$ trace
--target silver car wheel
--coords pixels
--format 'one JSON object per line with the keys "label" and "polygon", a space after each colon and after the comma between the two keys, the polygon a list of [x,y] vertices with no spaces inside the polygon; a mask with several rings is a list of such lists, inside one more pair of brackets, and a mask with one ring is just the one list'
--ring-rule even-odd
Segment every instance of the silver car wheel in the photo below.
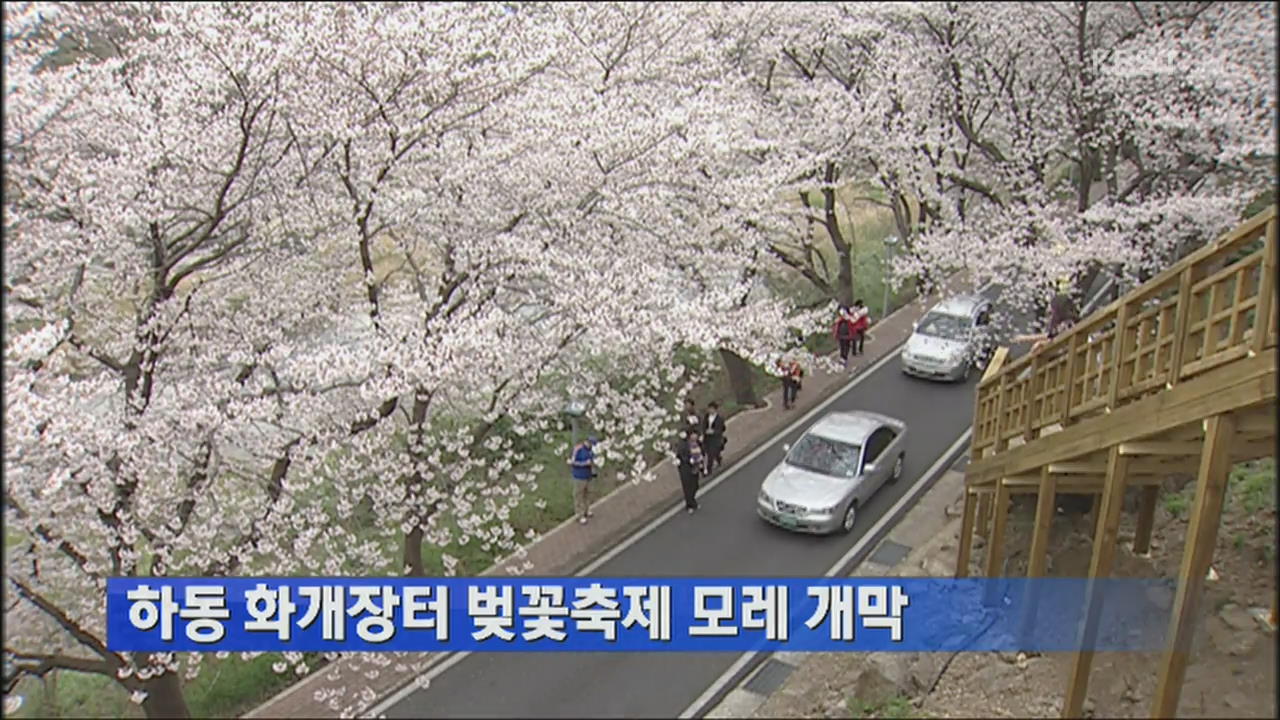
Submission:
{"label": "silver car wheel", "polygon": [[846,533],[852,530],[856,521],[856,502],[851,502],[844,515],[842,523],[842,528]]}

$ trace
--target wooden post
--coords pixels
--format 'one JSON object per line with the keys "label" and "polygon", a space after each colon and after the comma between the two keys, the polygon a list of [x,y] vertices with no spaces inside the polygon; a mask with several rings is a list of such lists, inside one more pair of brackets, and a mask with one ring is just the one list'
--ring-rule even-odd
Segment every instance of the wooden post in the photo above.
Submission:
{"label": "wooden post", "polygon": [[[1043,354],[1037,354],[1032,360],[1030,367],[1030,373],[1024,386],[1025,400],[1023,438],[1024,442],[1030,442],[1033,438],[1035,425],[1034,424],[1038,416],[1044,414],[1043,406],[1047,398],[1043,397],[1047,379],[1046,377],[1039,377],[1043,368]],[[1041,404],[1040,413],[1035,413],[1036,401],[1039,394]],[[1039,383],[1039,392],[1037,392],[1037,379]]]}
{"label": "wooden post", "polygon": [[1135,534],[1133,544],[1133,552],[1138,555],[1149,554],[1151,537],[1154,524],[1154,518],[1160,487],[1155,485],[1151,485],[1142,487]]}
{"label": "wooden post", "polygon": [[1274,320],[1272,313],[1276,303],[1277,241],[1277,221],[1273,219],[1267,223],[1264,255],[1251,344],[1251,348],[1255,353],[1260,352],[1266,347],[1267,337],[1272,332]]}
{"label": "wooden post", "polygon": [[995,411],[996,420],[995,425],[995,436],[991,451],[992,455],[1002,452],[1007,448],[1007,442],[1004,438],[1004,427],[1007,408],[1008,379],[1009,373],[1002,370],[998,380],[997,391],[997,403]]}
{"label": "wooden post", "polygon": [[978,502],[976,524],[976,531],[978,535],[984,538],[990,538],[990,521],[991,513],[992,493],[981,493],[978,498]]}
{"label": "wooden post", "polygon": [[[1049,538],[1056,505],[1056,477],[1048,472],[1048,466],[1044,466],[1041,471],[1040,484],[1038,490],[1036,510],[1028,562],[1027,578],[1045,577],[1047,567]],[[1038,590],[1029,587],[1024,615],[1021,622],[1021,629],[1024,637],[1028,637],[1035,624],[1039,597]]]}
{"label": "wooden post", "polygon": [[1028,566],[1028,577],[1044,577],[1047,564],[1048,546],[1052,522],[1056,506],[1056,479],[1048,470],[1048,466],[1044,466],[1041,471],[1040,483],[1038,491],[1037,503]]}
{"label": "wooden post", "polygon": [[968,578],[974,531],[974,522],[977,509],[977,494],[965,487],[964,501],[957,559],[955,578]]}
{"label": "wooden post", "polygon": [[1179,382],[1189,341],[1190,327],[1194,322],[1192,312],[1195,301],[1193,286],[1196,274],[1194,265],[1189,265],[1180,273],[1179,296],[1175,314],[1174,336],[1167,380],[1167,386],[1171,387]]}
{"label": "wooden post", "polygon": [[1001,576],[1004,546],[1004,537],[1010,501],[1010,490],[1003,477],[997,481],[992,510],[992,526],[986,549],[984,575],[989,578]]}
{"label": "wooden post", "polygon": [[1060,423],[1064,429],[1069,424],[1074,392],[1077,357],[1079,353],[1079,346],[1081,333],[1073,333],[1068,340],[1068,355],[1065,366],[1064,373],[1062,407],[1060,411]]}
{"label": "wooden post", "polygon": [[1102,507],[1102,494],[1094,493],[1092,503],[1092,517],[1093,525],[1091,531],[1094,538],[1097,539],[1103,516]]}
{"label": "wooden post", "polygon": [[1175,717],[1190,653],[1196,614],[1216,542],[1231,462],[1230,449],[1236,422],[1232,415],[1226,414],[1208,418],[1193,507],[1186,537],[1164,658],[1161,666],[1151,718]]}
{"label": "wooden post", "polygon": [[1062,712],[1063,718],[1076,718],[1082,715],[1094,653],[1090,648],[1095,643],[1101,615],[1100,588],[1098,581],[1109,577],[1114,561],[1116,544],[1125,488],[1128,457],[1120,454],[1118,446],[1113,446],[1109,451],[1097,532],[1094,537],[1084,617],[1079,636],[1082,649],[1075,655]]}
{"label": "wooden post", "polygon": [[1131,304],[1137,303],[1135,299],[1122,303],[1117,316],[1114,345],[1116,349],[1113,358],[1106,407],[1108,412],[1114,410],[1117,406],[1119,393],[1122,388],[1121,383],[1122,372],[1126,364],[1126,357],[1132,349],[1128,324]]}

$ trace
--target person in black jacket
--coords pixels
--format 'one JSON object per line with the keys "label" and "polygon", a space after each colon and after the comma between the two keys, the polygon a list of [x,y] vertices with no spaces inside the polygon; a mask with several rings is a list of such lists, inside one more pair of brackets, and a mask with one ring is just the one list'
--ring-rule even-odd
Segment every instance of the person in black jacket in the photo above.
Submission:
{"label": "person in black jacket", "polygon": [[701,426],[702,438],[706,460],[705,475],[710,476],[723,462],[721,457],[726,441],[725,432],[726,428],[724,419],[719,413],[718,403],[712,401],[708,406],[708,412],[702,420]]}
{"label": "person in black jacket", "polygon": [[676,454],[678,471],[687,511],[691,514],[697,510],[699,506],[696,497],[700,477],[705,461],[696,430],[686,431],[684,440],[678,444]]}

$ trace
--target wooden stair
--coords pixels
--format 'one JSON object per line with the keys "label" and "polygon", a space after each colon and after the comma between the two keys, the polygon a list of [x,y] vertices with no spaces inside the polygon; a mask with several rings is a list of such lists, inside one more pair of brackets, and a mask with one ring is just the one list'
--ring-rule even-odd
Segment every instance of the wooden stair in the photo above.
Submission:
{"label": "wooden stair", "polygon": [[[1187,663],[1194,612],[1215,545],[1227,476],[1233,463],[1274,455],[1276,419],[1277,213],[1274,205],[1082,321],[1034,353],[1009,363],[1006,347],[997,352],[978,386],[956,576],[967,576],[975,532],[986,537],[984,575],[998,576],[1005,556],[1004,533],[1011,494],[1037,494],[1037,507],[1029,558],[1028,576],[1045,575],[1049,533],[1058,494],[1090,494],[1098,499],[1090,577],[1110,576],[1125,487],[1143,486],[1134,542],[1137,553],[1148,549],[1160,483],[1172,472],[1197,470],[1196,492],[1166,651],[1151,716],[1173,717]],[[1093,653],[1077,653],[1062,716],[1081,716]],[[1090,604],[1083,632],[1095,632],[1099,609]]]}

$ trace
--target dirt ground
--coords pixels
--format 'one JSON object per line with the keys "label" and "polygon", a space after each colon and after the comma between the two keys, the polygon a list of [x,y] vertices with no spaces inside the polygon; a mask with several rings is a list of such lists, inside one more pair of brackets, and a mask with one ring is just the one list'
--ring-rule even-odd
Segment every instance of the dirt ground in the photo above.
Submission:
{"label": "dirt ground", "polygon": [[[1217,579],[1207,583],[1177,716],[1181,717],[1276,717],[1276,633],[1267,631],[1249,612],[1250,608],[1270,608],[1275,592],[1276,517],[1273,473],[1265,495],[1234,481],[1224,510],[1212,567]],[[1058,717],[1073,658],[1068,653],[1030,657],[988,653],[966,653],[957,655],[931,694],[911,699],[915,711],[900,716],[957,717]],[[1181,560],[1192,488],[1187,477],[1169,479],[1159,501],[1150,558],[1134,556],[1131,545],[1135,523],[1136,491],[1131,491],[1122,521],[1114,575],[1120,577],[1175,577]],[[1085,713],[1095,717],[1149,717],[1161,655],[1141,653],[1099,653],[1094,659]],[[1090,562],[1092,526],[1088,517],[1058,514],[1052,530],[1050,576],[1085,576]],[[1025,574],[1034,506],[1032,495],[1016,499],[1008,524],[1009,577]]]}

